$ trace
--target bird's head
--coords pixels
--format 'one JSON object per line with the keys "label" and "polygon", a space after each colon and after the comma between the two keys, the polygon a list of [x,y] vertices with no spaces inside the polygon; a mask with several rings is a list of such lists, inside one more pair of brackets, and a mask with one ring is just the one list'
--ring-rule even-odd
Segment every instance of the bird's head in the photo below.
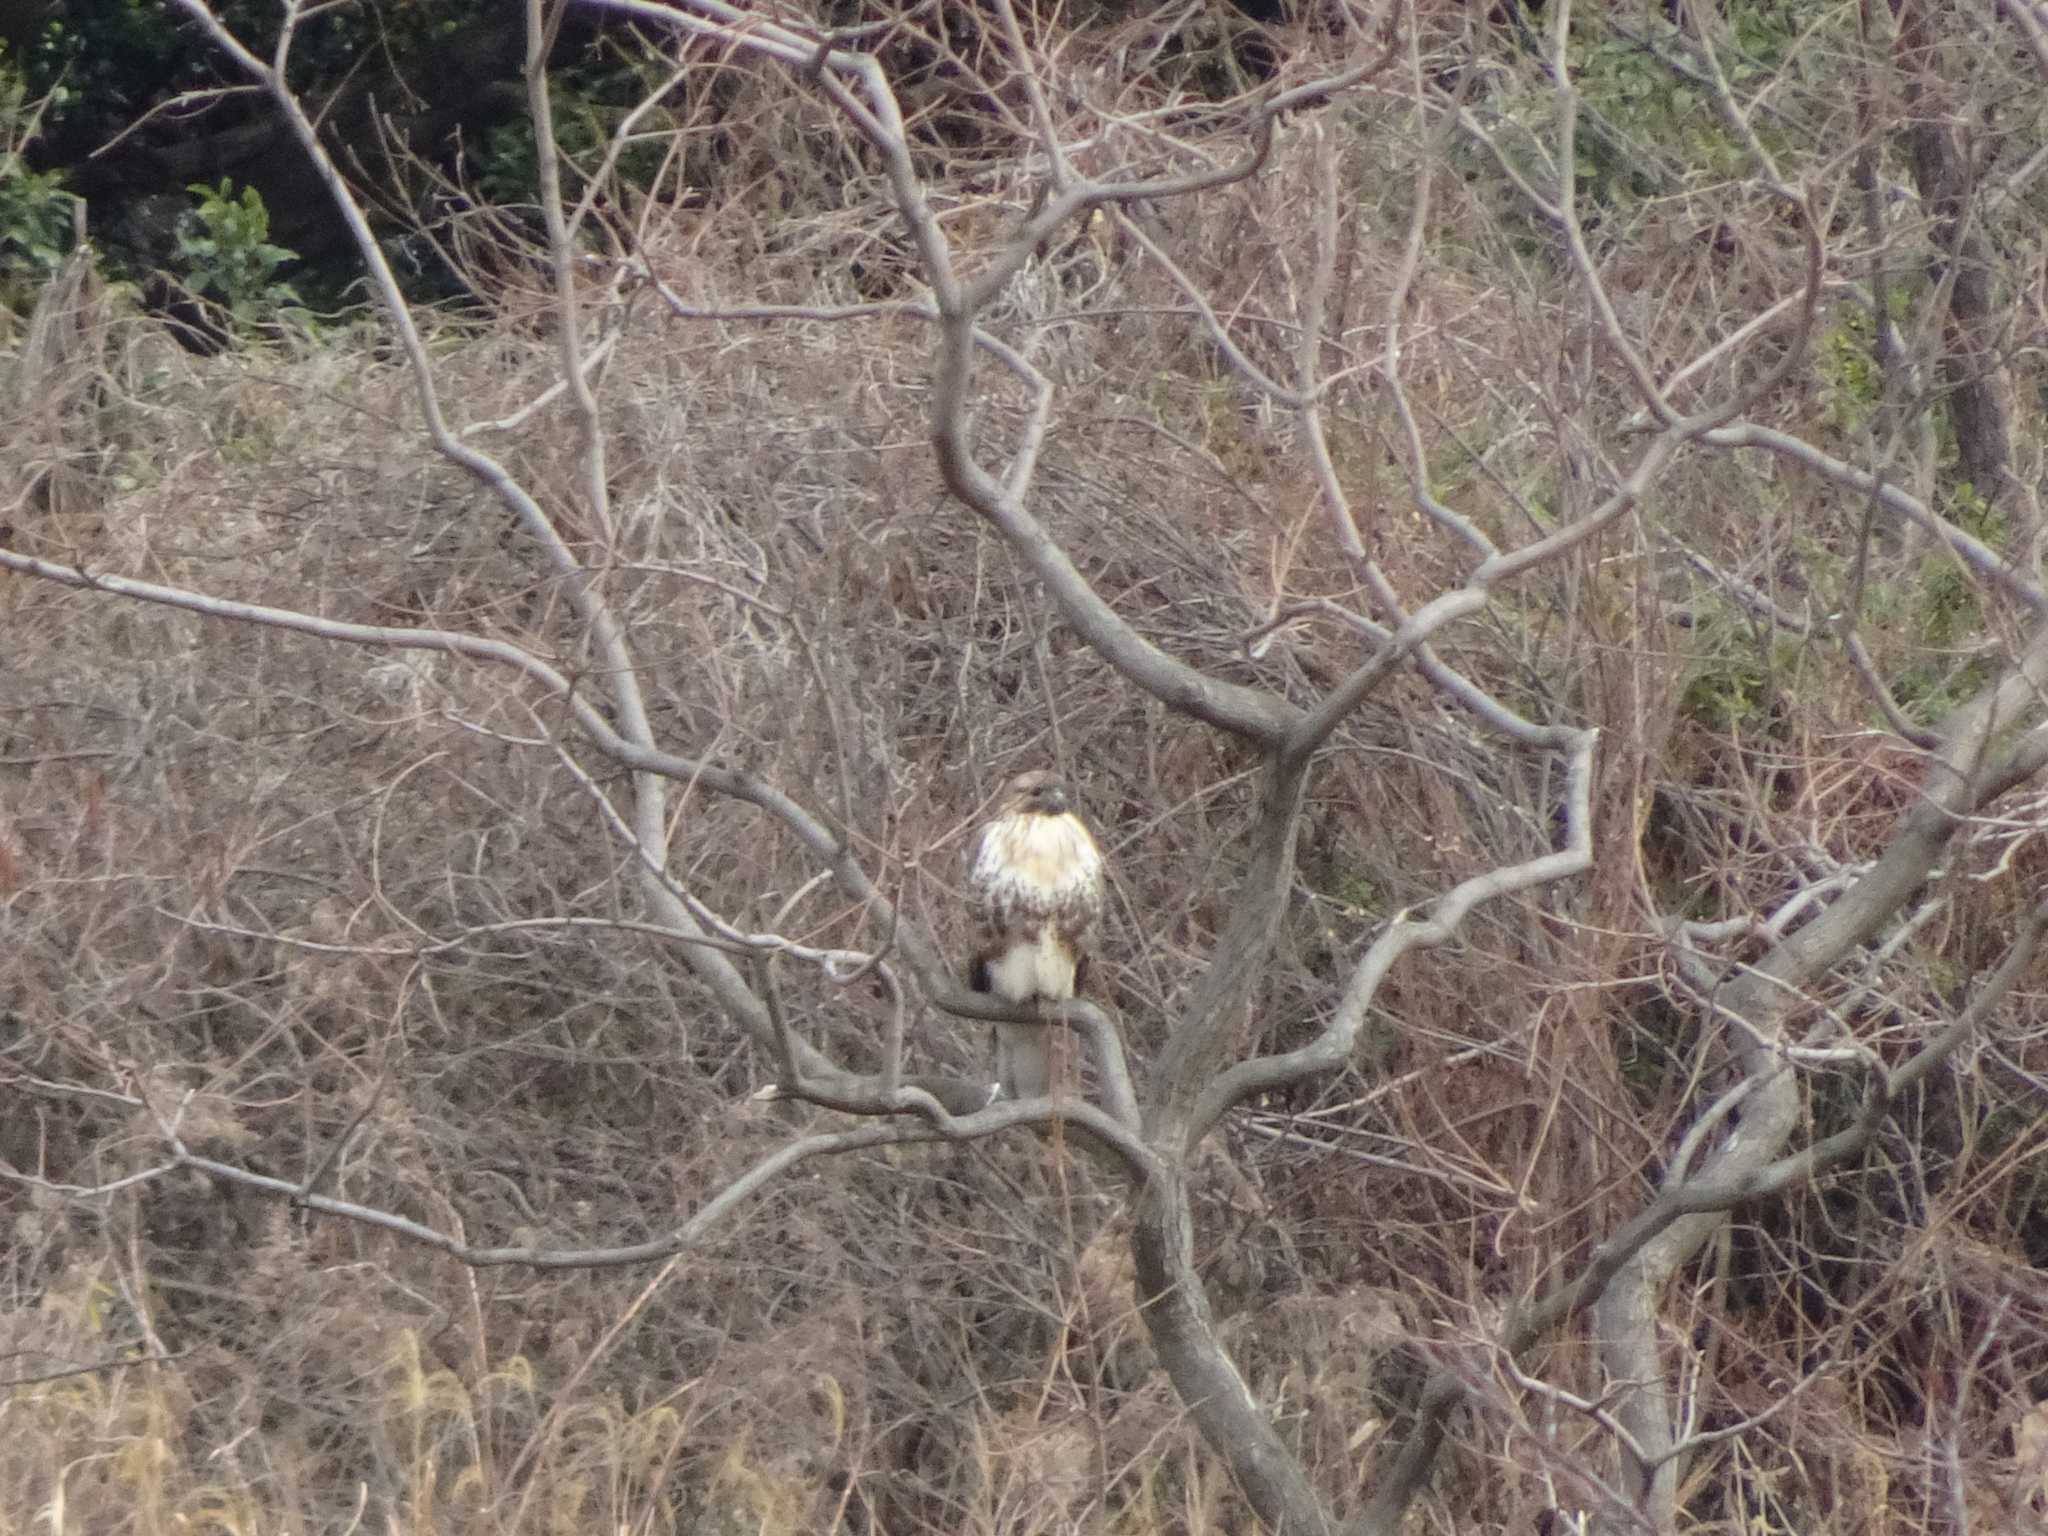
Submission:
{"label": "bird's head", "polygon": [[1002,814],[1026,814],[1059,815],[1068,812],[1069,800],[1065,784],[1056,773],[1048,770],[1033,770],[1016,776],[1008,783],[1002,803]]}

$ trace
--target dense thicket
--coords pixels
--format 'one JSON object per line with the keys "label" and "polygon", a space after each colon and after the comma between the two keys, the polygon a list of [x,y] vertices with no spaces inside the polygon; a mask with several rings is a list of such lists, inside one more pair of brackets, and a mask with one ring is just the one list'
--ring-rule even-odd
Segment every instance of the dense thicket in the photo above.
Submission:
{"label": "dense thicket", "polygon": [[[210,358],[184,352],[128,292],[55,253],[0,354],[0,1219],[0,1508],[96,1530],[1204,1533],[1253,1529],[1714,1531],[1835,1536],[2021,1531],[2048,1511],[2048,1018],[2042,969],[2042,363],[2048,36],[2008,6],[1553,8],[1514,18],[1482,6],[816,7],[672,32],[606,7],[607,67],[656,93],[628,145],[566,60],[555,134],[502,140],[506,181],[412,228],[476,301],[464,314],[294,316],[260,256]],[[988,1029],[952,984],[970,939],[960,860],[1005,777],[1063,764],[1116,873],[1093,997],[1122,1048],[1077,1029],[1064,1107],[982,1106]],[[387,5],[324,11],[286,85],[317,111],[374,25],[406,69],[440,33],[516,9]],[[129,110],[118,30],[68,56]],[[395,216],[422,184],[343,159],[359,196]],[[814,1153],[726,1210],[719,1193],[793,1145]],[[229,252],[296,239],[274,221],[204,226]],[[242,78],[191,31],[178,80]],[[310,201],[304,146],[272,128],[265,148]],[[498,107],[531,112],[513,32]],[[276,9],[215,9],[253,47]],[[146,33],[169,13],[139,4],[95,14]],[[360,272],[402,245],[333,245]]]}

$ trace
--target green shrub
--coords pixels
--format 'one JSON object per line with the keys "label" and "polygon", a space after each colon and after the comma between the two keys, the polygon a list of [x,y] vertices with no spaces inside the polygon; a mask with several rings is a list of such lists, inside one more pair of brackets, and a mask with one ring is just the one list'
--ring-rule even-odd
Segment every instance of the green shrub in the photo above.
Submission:
{"label": "green shrub", "polygon": [[230,180],[224,177],[216,188],[196,183],[187,188],[200,199],[198,206],[186,215],[178,236],[177,257],[183,270],[178,274],[191,293],[222,306],[239,332],[275,325],[287,316],[302,325],[307,321],[302,302],[290,284],[277,280],[278,269],[297,258],[295,251],[269,242],[269,214],[257,189],[246,185],[237,196]]}
{"label": "green shrub", "polygon": [[1731,600],[1712,595],[1703,598],[1696,611],[1691,646],[1692,658],[1680,696],[1679,713],[1714,732],[1754,733],[1767,729],[1774,718],[1780,693],[1804,672],[1805,654],[1801,643],[1752,618]]}
{"label": "green shrub", "polygon": [[29,171],[15,154],[9,153],[0,162],[0,304],[18,311],[27,307],[36,292],[55,275],[69,247],[76,198],[64,187],[61,172],[37,173]]}
{"label": "green shrub", "polygon": [[55,275],[69,249],[77,199],[65,187],[61,172],[33,172],[23,158],[23,150],[36,135],[42,115],[42,103],[30,104],[27,90],[12,61],[0,56],[0,306],[19,312],[27,309],[43,286]]}

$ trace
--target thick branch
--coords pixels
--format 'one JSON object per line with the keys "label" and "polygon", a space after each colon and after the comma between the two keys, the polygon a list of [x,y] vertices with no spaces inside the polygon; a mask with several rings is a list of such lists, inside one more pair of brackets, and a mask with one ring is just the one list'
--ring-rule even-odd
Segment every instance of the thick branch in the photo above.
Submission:
{"label": "thick branch", "polygon": [[[1985,762],[1990,743],[2006,735],[2019,708],[2037,706],[2048,669],[2048,628],[2016,668],[1951,719],[1946,753],[1932,767],[1927,797],[1907,814],[1886,853],[1823,912],[1775,944],[1767,956],[1724,988],[1722,1006],[1746,1021],[1757,1044],[1744,1054],[1740,1121],[1695,1174],[1684,1175],[1595,1251],[1580,1275],[1517,1312],[1501,1335],[1501,1348],[1517,1354],[1554,1326],[1597,1302],[1610,1379],[1635,1384],[1615,1410],[1662,1477],[1670,1470],[1671,1420],[1654,1343],[1656,1301],[1668,1281],[1740,1203],[1780,1194],[1866,1146],[1891,1098],[1946,1058],[2011,988],[2038,944],[2044,916],[2039,909],[2007,960],[1958,1023],[1874,1090],[1863,1115],[1851,1130],[1786,1158],[1779,1156],[1798,1124],[1799,1095],[1792,1072],[1774,1048],[1780,1025],[1807,987],[1877,932],[1920,887],[1967,815],[2048,766],[2048,727],[2037,727]],[[1421,1395],[1415,1428],[1389,1467],[1356,1529],[1365,1536],[1392,1536],[1432,1468],[1449,1413],[1465,1392],[1457,1376],[1438,1372]],[[1286,1057],[1237,1069],[1269,1071]],[[1327,1049],[1329,1031],[1308,1049]]]}
{"label": "thick branch", "polygon": [[[1502,1330],[1497,1346],[1511,1357],[1522,1352],[1551,1330],[1597,1302],[1601,1304],[1600,1335],[1620,1326],[1620,1342],[1631,1343],[1644,1331],[1636,1299],[1648,1293],[1625,1280],[1652,1245],[1686,1219],[1716,1223],[1737,1207],[1800,1187],[1865,1150],[1882,1124],[1890,1104],[1945,1062],[1984,1025],[2031,966],[2048,925],[2048,903],[2037,906],[1999,967],[1956,1019],[1908,1061],[1872,1083],[1864,1107],[1850,1127],[1807,1148],[1746,1171],[1730,1169],[1732,1141],[1708,1167],[1667,1187],[1642,1211],[1591,1252],[1584,1268],[1567,1282],[1515,1311]],[[1416,1427],[1388,1469],[1355,1530],[1362,1536],[1387,1536],[1400,1529],[1403,1513],[1427,1476],[1443,1438],[1448,1414],[1466,1395],[1465,1379],[1453,1371],[1434,1372],[1418,1402]],[[1617,1419],[1644,1452],[1645,1472],[1661,1470],[1685,1446],[1673,1446],[1668,1417],[1646,1427],[1643,1414],[1623,1404]],[[1639,1361],[1657,1381],[1664,1369],[1653,1353]],[[1620,1360],[1636,1359],[1637,1350],[1609,1360],[1610,1380]],[[1789,1083],[1789,1070],[1780,1065],[1771,1070]],[[1618,1296],[1630,1305],[1627,1312],[1611,1298]]]}
{"label": "thick branch", "polygon": [[[1775,1194],[1862,1147],[1874,1132],[1892,1088],[1876,1089],[1858,1127],[1787,1160],[1778,1157],[1799,1123],[1798,1083],[1779,1054],[1783,1023],[1811,985],[1879,931],[1919,890],[1966,818],[2048,763],[2048,727],[2038,727],[1987,763],[1983,759],[2022,707],[2035,714],[2048,647],[2045,628],[2012,676],[1988,688],[1951,723],[1947,751],[1933,763],[1927,797],[1908,814],[1884,855],[1824,911],[1780,942],[1757,966],[1741,971],[1722,992],[1721,1005],[1747,1027],[1754,1042],[1743,1054],[1742,1120],[1698,1172],[1667,1192],[1606,1248],[1630,1255],[1624,1264],[1595,1263],[1612,1274],[1599,1291],[1597,1328],[1610,1380],[1627,1383],[1616,1412],[1648,1455],[1646,1492],[1663,1519],[1675,1509],[1678,1465],[1668,1454],[1674,1434],[1657,1341],[1656,1306],[1669,1279],[1717,1229],[1734,1203]],[[2018,973],[2007,964],[1986,993],[1995,1000]],[[2015,947],[2030,954],[2038,936],[2038,914]],[[1973,1009],[1944,1042],[1952,1051],[1979,1010]]]}
{"label": "thick branch", "polygon": [[1147,1138],[1155,1145],[1188,1152],[1222,1112],[1205,1108],[1215,1096],[1211,1085],[1232,1054],[1275,940],[1292,885],[1296,839],[1308,765],[1307,757],[1275,756],[1264,772],[1259,820],[1253,833],[1250,865],[1232,898],[1232,918],[1215,945],[1207,968],[1160,1055],[1147,1088]]}
{"label": "thick branch", "polygon": [[1193,1260],[1192,1226],[1183,1171],[1177,1166],[1159,1171],[1137,1188],[1133,1244],[1139,1305],[1151,1339],[1171,1382],[1211,1446],[1221,1452],[1261,1520],[1282,1536],[1326,1536],[1334,1529],[1298,1459],[1284,1444],[1217,1339],[1214,1319]]}
{"label": "thick branch", "polygon": [[1426,918],[1412,911],[1399,914],[1375,940],[1358,963],[1327,1025],[1312,1041],[1292,1051],[1245,1061],[1207,1082],[1191,1118],[1192,1134],[1200,1136],[1235,1104],[1260,1093],[1338,1069],[1347,1062],[1376,995],[1395,962],[1412,951],[1436,947],[1452,938],[1473,910],[1492,899],[1573,877],[1592,865],[1591,789],[1596,733],[1589,731],[1560,732],[1570,756],[1565,800],[1566,844],[1560,851],[1469,878],[1441,897]]}
{"label": "thick branch", "polygon": [[1134,685],[1177,711],[1268,746],[1278,745],[1298,716],[1293,707],[1264,690],[1219,680],[1165,653],[1144,638],[1095,591],[1064,550],[1011,489],[983,470],[974,457],[967,421],[974,337],[971,312],[956,312],[942,321],[940,352],[932,395],[932,435],[941,473],[950,492],[992,525],[1040,580],[1065,619],[1091,648]]}

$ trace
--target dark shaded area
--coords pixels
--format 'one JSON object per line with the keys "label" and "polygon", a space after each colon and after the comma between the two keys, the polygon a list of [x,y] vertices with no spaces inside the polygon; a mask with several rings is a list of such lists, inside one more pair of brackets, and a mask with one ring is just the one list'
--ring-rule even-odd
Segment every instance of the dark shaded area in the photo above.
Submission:
{"label": "dark shaded area", "polygon": [[[4,59],[42,111],[24,157],[31,171],[57,174],[87,208],[87,229],[112,272],[140,282],[151,305],[180,319],[194,338],[216,328],[175,282],[179,236],[196,204],[193,186],[254,188],[269,216],[268,239],[299,258],[278,274],[315,310],[339,306],[358,275],[345,228],[286,126],[234,65],[168,0],[11,0],[0,7]],[[466,297],[469,288],[435,246],[447,223],[485,206],[511,210],[531,195],[533,160],[524,84],[525,10],[503,0],[372,1],[313,13],[295,32],[287,64],[292,86],[314,112],[327,145],[385,234],[397,243],[395,270],[417,300]],[[1000,150],[1007,136],[990,130],[1011,95],[1001,48],[974,7],[946,6],[920,24],[871,32],[850,45],[875,48],[906,101],[915,139],[953,162]],[[549,58],[558,129],[573,185],[577,154],[655,85],[672,44],[638,38],[638,28],[589,6],[564,8]],[[1315,7],[1273,0],[1241,0],[1213,15],[1158,13],[1156,73],[1199,97],[1232,98],[1271,78],[1284,30],[1321,24]],[[274,53],[283,9],[272,0],[219,0],[215,11],[255,55]],[[855,0],[820,10],[830,24],[858,32],[895,14]],[[1104,3],[1077,19],[1082,26],[1144,26],[1146,7]],[[729,84],[715,67],[687,88],[715,118]],[[717,167],[698,164],[692,173],[716,179]]]}
{"label": "dark shaded area", "polygon": [[[0,8],[0,35],[33,100],[48,101],[26,160],[38,172],[57,171],[88,207],[91,234],[115,265],[144,280],[168,264],[197,183],[256,188],[270,214],[272,239],[301,257],[290,279],[313,302],[336,295],[353,275],[344,226],[279,116],[194,26],[161,0],[115,5],[49,0]],[[519,172],[525,159],[505,135],[525,123],[523,8],[484,0],[455,0],[430,6],[375,3],[324,12],[299,28],[290,56],[291,83],[314,109],[328,146],[350,179],[381,194],[370,203],[398,223],[406,214],[388,202],[393,186],[421,189],[438,178],[461,187]],[[639,76],[616,62],[623,51],[603,47],[609,29],[597,14],[579,10],[565,17],[551,53],[560,93],[626,103],[637,99]],[[275,49],[280,8],[263,0],[233,0],[219,7],[226,23],[262,58]],[[423,270],[412,274],[428,291],[451,284],[449,273]],[[163,303],[168,286],[158,282],[151,297]]]}

